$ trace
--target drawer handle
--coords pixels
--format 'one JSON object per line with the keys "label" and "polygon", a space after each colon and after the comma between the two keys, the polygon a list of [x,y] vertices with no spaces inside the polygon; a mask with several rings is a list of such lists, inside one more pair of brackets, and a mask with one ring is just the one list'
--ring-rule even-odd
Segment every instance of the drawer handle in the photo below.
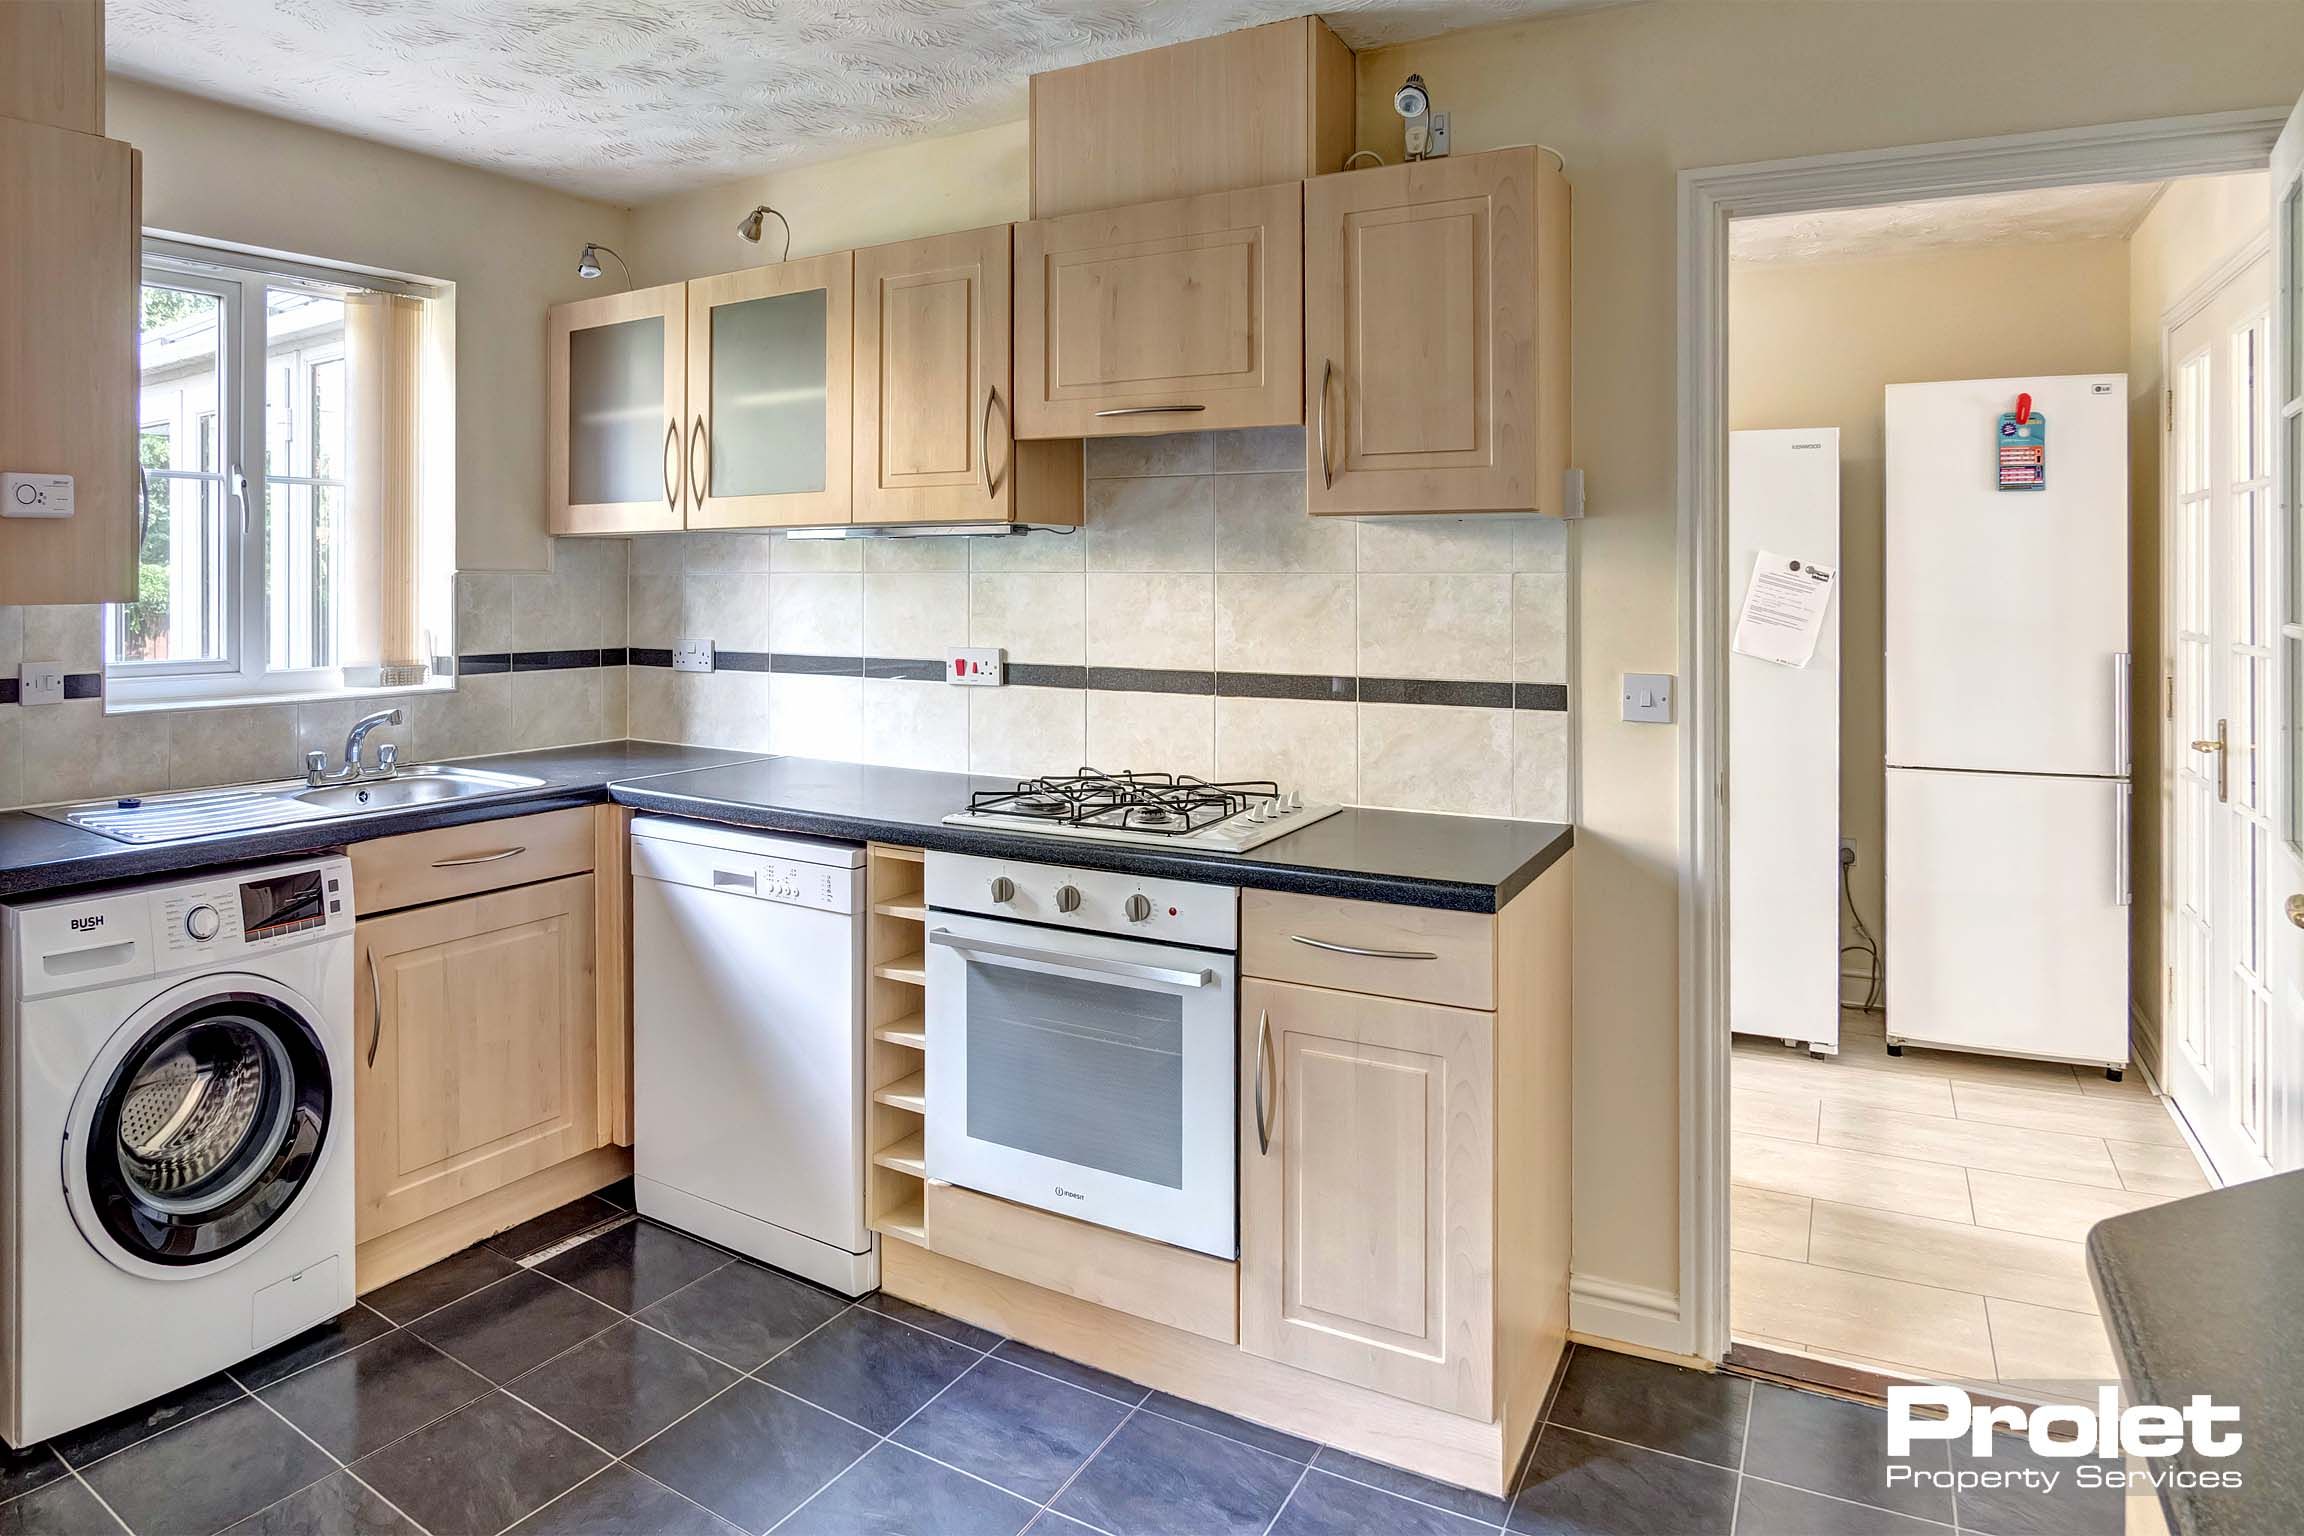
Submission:
{"label": "drawer handle", "polygon": [[372,1022],[372,1033],[365,1063],[370,1067],[374,1066],[380,1042],[382,1026],[381,997],[373,948],[368,948],[365,957],[371,988]]}
{"label": "drawer handle", "polygon": [[1427,961],[1440,959],[1438,954],[1430,952],[1376,949],[1348,945],[1292,934],[1290,941],[1324,951],[1352,956],[1377,959]]}
{"label": "drawer handle", "polygon": [[1162,414],[1178,414],[1204,412],[1207,408],[1205,404],[1173,404],[1102,409],[1095,412],[1095,416],[1101,418]]}
{"label": "drawer handle", "polygon": [[1269,1124],[1266,1102],[1266,1064],[1268,1052],[1269,1015],[1266,1009],[1260,1012],[1254,1079],[1254,1107],[1260,1155],[1269,1155],[1270,1147]]}
{"label": "drawer handle", "polygon": [[1326,359],[1324,363],[1317,408],[1317,447],[1323,479],[1323,489],[1333,489],[1333,476],[1329,447],[1329,395],[1333,372],[1332,359]]}
{"label": "drawer handle", "polygon": [[432,862],[431,868],[442,870],[499,862],[516,857],[528,851],[525,846],[516,846],[511,848],[486,854]]}

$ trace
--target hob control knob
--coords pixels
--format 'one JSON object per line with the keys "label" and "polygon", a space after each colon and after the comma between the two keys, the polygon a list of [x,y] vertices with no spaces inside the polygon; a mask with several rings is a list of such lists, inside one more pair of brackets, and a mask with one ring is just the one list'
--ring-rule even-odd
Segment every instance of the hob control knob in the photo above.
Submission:
{"label": "hob control knob", "polygon": [[189,937],[198,942],[206,942],[214,938],[220,929],[220,917],[214,907],[203,904],[192,907],[187,913],[184,920],[185,930]]}
{"label": "hob control knob", "polygon": [[1152,916],[1153,906],[1150,899],[1140,893],[1128,897],[1124,904],[1124,914],[1130,922],[1144,922]]}
{"label": "hob control knob", "polygon": [[1068,884],[1058,888],[1055,894],[1055,902],[1059,912],[1068,913],[1078,910],[1083,900],[1081,892],[1076,888]]}
{"label": "hob control knob", "polygon": [[989,883],[989,893],[992,900],[997,903],[1007,903],[1015,897],[1016,889],[1013,880],[1005,876],[996,876]]}

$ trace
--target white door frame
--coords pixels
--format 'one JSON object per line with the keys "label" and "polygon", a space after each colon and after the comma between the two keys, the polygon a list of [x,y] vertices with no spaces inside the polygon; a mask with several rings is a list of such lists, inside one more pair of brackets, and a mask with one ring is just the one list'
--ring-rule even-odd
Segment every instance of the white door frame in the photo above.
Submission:
{"label": "white door frame", "polygon": [[1726,566],[1727,327],[1728,225],[1731,218],[2102,182],[2143,181],[2264,169],[2291,106],[1689,170],[1678,175],[1678,419],[1677,470],[1680,666],[1684,713],[1681,737],[1679,1317],[1633,1343],[1717,1362],[1728,1347],[1729,1071],[1726,970],[1727,651],[1734,606]]}

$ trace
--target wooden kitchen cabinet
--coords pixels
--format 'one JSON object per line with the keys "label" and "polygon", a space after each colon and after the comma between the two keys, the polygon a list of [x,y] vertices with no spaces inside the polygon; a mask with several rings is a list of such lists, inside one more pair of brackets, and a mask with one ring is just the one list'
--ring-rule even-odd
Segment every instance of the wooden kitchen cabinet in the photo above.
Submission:
{"label": "wooden kitchen cabinet", "polygon": [[686,527],[715,529],[845,524],[850,522],[854,252],[842,251],[687,282]]}
{"label": "wooden kitchen cabinet", "polygon": [[1241,1156],[1241,1347],[1255,1354],[1462,1414],[1488,1417],[1494,1398],[1493,1294],[1495,1139],[1495,1018],[1491,1013],[1251,979],[1242,985],[1242,1082],[1251,1102],[1244,1107]]}
{"label": "wooden kitchen cabinet", "polygon": [[363,1243],[590,1151],[604,1143],[596,1080],[594,876],[586,874],[406,910],[358,922],[355,973],[358,1067],[355,1107],[357,1236]]}
{"label": "wooden kitchen cabinet", "polygon": [[1083,462],[1079,440],[1021,441],[1017,438],[1012,370],[1012,226],[1004,225],[868,248],[856,252],[852,521],[861,524],[1020,522],[1046,526],[1078,526],[1083,515]]}
{"label": "wooden kitchen cabinet", "polygon": [[1302,183],[1292,183],[1039,220],[1015,226],[1017,435],[1028,439],[1109,436],[1294,424],[1303,421],[1302,338]]}
{"label": "wooden kitchen cabinet", "polygon": [[74,513],[66,518],[0,517],[0,605],[129,602],[136,597],[141,508],[138,439],[137,323],[140,282],[140,156],[127,144],[70,129],[0,115],[0,415],[0,468],[37,474],[73,476]]}
{"label": "wooden kitchen cabinet", "polygon": [[1558,167],[1544,152],[1529,146],[1319,177],[1305,183],[1305,389],[1311,430],[1306,433],[1308,505],[1313,514],[1516,512],[1560,513],[1570,444],[1569,191]]}
{"label": "wooden kitchen cabinet", "polygon": [[626,534],[683,528],[686,508],[687,284],[676,283],[554,306],[549,312],[548,487],[550,529],[555,534]]}

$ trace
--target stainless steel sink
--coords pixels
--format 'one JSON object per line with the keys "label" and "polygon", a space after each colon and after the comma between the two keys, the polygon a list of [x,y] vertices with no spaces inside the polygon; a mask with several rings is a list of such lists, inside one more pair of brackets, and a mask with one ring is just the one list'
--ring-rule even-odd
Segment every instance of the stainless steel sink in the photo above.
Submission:
{"label": "stainless steel sink", "polygon": [[415,765],[400,768],[394,776],[313,788],[300,779],[40,808],[31,813],[129,843],[150,844],[375,814],[411,806],[481,799],[534,789],[545,783],[541,778],[445,765]]}

